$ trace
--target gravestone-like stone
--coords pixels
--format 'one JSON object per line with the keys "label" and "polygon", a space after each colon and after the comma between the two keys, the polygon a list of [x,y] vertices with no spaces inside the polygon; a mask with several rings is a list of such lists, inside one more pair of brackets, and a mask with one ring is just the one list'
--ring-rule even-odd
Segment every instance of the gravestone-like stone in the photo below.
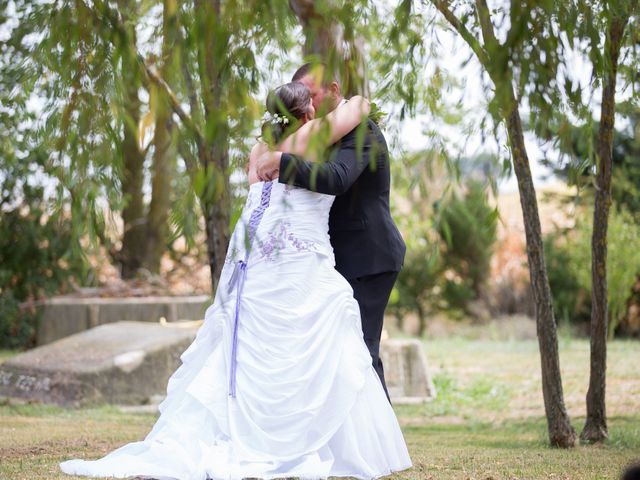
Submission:
{"label": "gravestone-like stone", "polygon": [[[202,321],[163,323],[121,321],[95,327],[19,354],[0,365],[0,396],[28,399],[67,406],[77,406],[100,403],[114,403],[124,405],[157,404],[165,396],[168,379],[181,363],[180,356],[192,342]],[[384,340],[381,345],[381,355],[385,368],[385,375],[390,395],[394,403],[420,402],[433,397],[435,393],[429,374],[422,344],[416,340]]]}
{"label": "gravestone-like stone", "polygon": [[180,354],[193,342],[199,322],[160,323],[122,321],[103,325],[64,338],[19,354],[0,365],[0,396],[28,399],[68,406],[77,406],[98,403],[139,404],[148,402],[153,395],[166,393],[167,380],[180,364]]}
{"label": "gravestone-like stone", "polygon": [[418,340],[411,340],[389,339],[381,342],[380,355],[384,366],[385,380],[389,394],[393,403],[399,404],[404,403],[417,403],[429,400],[435,397],[436,393],[429,370],[425,352],[422,343]]}
{"label": "gravestone-like stone", "polygon": [[36,333],[36,341],[38,345],[43,345],[67,336],[90,329],[99,325],[126,320],[137,321],[158,322],[161,317],[170,322],[185,320],[195,320],[203,318],[204,312],[211,302],[211,298],[206,295],[192,296],[157,296],[135,297],[115,297],[111,298],[62,296],[48,299],[38,307],[41,311],[41,316]]}

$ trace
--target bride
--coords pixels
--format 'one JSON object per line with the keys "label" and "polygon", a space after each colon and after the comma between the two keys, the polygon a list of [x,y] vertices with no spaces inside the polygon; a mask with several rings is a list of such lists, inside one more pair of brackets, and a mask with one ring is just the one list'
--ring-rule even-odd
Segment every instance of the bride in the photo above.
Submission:
{"label": "bride", "polygon": [[334,197],[275,182],[264,182],[256,175],[255,160],[266,147],[309,156],[310,146],[320,137],[327,147],[355,128],[369,112],[369,103],[362,97],[354,97],[322,119],[316,119],[309,90],[301,83],[288,83],[270,93],[261,137],[270,145],[260,144],[251,151],[248,169],[250,185],[244,209],[232,235],[213,304],[206,310],[204,321],[191,345],[181,355],[181,364],[168,381],[166,398],[159,405],[160,416],[145,438],[120,447],[97,460],[72,459],[59,463],[63,473],[101,477],[143,476],[152,478],[190,480],[295,477],[307,479],[333,476],[372,479],[411,467],[411,461],[398,422],[384,391],[363,338],[359,308],[350,285],[334,268],[334,257],[328,234],[328,216]]}

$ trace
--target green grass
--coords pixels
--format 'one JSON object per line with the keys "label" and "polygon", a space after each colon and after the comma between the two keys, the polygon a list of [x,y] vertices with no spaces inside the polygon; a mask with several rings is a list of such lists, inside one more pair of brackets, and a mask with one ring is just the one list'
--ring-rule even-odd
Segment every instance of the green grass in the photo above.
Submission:
{"label": "green grass", "polygon": [[[491,480],[552,479],[559,480],[618,479],[623,466],[640,458],[640,346],[637,342],[619,341],[610,342],[607,393],[610,439],[602,445],[581,445],[574,449],[564,450],[548,447],[540,384],[539,355],[536,341],[506,341],[451,339],[424,342],[438,395],[434,401],[421,405],[395,406],[414,464],[414,468],[393,476],[398,479],[434,479]],[[0,479],[60,479],[73,478],[60,473],[57,464],[64,459],[80,457],[96,458],[127,442],[140,440],[148,433],[156,418],[154,414],[125,414],[110,406],[69,410],[51,406],[0,404]],[[588,383],[589,342],[562,337],[561,342],[561,360],[566,402],[574,427],[579,431],[584,423],[584,397]]]}
{"label": "green grass", "polygon": [[[564,479],[618,479],[622,469],[640,450],[640,433],[637,428],[640,417],[610,418],[612,437],[605,446],[580,446],[571,450],[552,449],[546,445],[546,422],[542,419],[496,423],[469,422],[457,425],[452,424],[432,425],[413,425],[404,428],[405,437],[411,450],[414,470],[399,477],[414,479]],[[402,408],[397,412],[402,417]]]}
{"label": "green grass", "polygon": [[0,363],[10,358],[18,353],[20,353],[16,350],[0,349]]}

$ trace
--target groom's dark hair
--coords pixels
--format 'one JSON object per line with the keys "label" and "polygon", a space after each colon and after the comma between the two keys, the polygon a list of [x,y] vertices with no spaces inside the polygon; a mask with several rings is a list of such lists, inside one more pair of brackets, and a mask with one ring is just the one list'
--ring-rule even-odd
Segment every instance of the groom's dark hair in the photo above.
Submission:
{"label": "groom's dark hair", "polygon": [[294,73],[291,81],[293,82],[297,82],[300,80],[309,73],[313,64],[312,62],[307,62],[298,68],[295,73]]}
{"label": "groom's dark hair", "polygon": [[323,75],[322,84],[327,85],[333,81],[339,82],[334,74],[330,78],[326,78],[327,64],[323,62],[307,62],[298,68],[292,77],[292,82],[297,82],[310,73],[313,68],[322,68],[325,75]]}

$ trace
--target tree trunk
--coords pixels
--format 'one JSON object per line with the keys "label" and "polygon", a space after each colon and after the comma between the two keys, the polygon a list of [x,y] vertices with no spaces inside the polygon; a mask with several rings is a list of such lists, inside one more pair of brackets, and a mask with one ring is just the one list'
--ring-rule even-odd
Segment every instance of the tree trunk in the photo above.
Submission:
{"label": "tree trunk", "polygon": [[426,313],[420,302],[418,302],[417,307],[418,314],[419,318],[419,328],[418,335],[421,339],[423,337],[426,330]]}
{"label": "tree trunk", "polygon": [[[138,97],[138,90],[142,83],[141,75],[135,64],[136,58],[131,56],[129,48],[121,47],[122,55],[122,74],[127,85],[126,94],[126,105],[122,148],[124,164],[122,182],[122,190],[125,202],[122,214],[124,229],[122,247],[118,255],[121,266],[121,274],[123,278],[132,278],[143,263],[146,246],[146,222],[142,188],[144,177],[143,165],[144,161],[144,152],[139,148],[138,133],[138,125],[140,117],[140,101]],[[135,7],[135,3],[131,0],[124,0],[118,3],[124,19],[128,17]],[[135,23],[134,22],[129,22],[129,35],[135,45]]]}
{"label": "tree trunk", "polygon": [[346,69],[344,81],[344,92],[347,97],[355,95],[362,95],[366,97],[370,96],[368,80],[368,71],[366,66],[364,38],[358,37],[353,40],[350,44],[349,55],[345,61]]}
{"label": "tree trunk", "polygon": [[364,38],[353,38],[348,40],[348,53],[344,49],[345,36],[332,16],[325,13],[334,6],[334,2],[330,0],[324,0],[324,6],[319,6],[319,2],[308,0],[290,0],[289,5],[298,18],[303,29],[305,40],[303,51],[305,57],[315,56],[317,61],[321,61],[328,65],[332,73],[335,73],[340,81],[342,93],[348,97],[358,94],[365,96],[369,95],[366,64],[364,53]]}
{"label": "tree trunk", "polygon": [[511,108],[507,120],[507,128],[511,146],[514,169],[517,179],[525,229],[529,271],[536,311],[537,334],[540,348],[543,395],[550,443],[554,446],[566,448],[575,446],[576,434],[570,422],[564,402],[559,360],[557,332],[552,305],[552,300],[544,257],[541,229],[535,190],[531,174],[517,102],[511,90]]}
{"label": "tree trunk", "polygon": [[566,448],[576,446],[576,433],[571,424],[565,408],[559,361],[557,329],[553,311],[551,294],[544,257],[541,229],[535,190],[533,182],[518,108],[519,104],[513,89],[513,73],[510,67],[495,70],[502,63],[494,61],[492,55],[500,55],[505,47],[497,40],[491,20],[491,14],[486,0],[476,0],[477,15],[484,40],[484,46],[449,9],[449,2],[442,0],[431,0],[472,49],[493,81],[498,99],[506,99],[506,105],[502,101],[501,115],[506,122],[514,168],[517,180],[525,230],[529,272],[536,312],[537,333],[541,358],[541,369],[543,396],[548,427],[549,438],[551,445]]}
{"label": "tree trunk", "polygon": [[[212,202],[210,201],[202,203],[206,223],[207,243],[207,249],[210,266],[212,291],[215,292],[218,285],[219,278],[223,267],[229,242],[230,202],[229,188],[228,184],[224,191],[217,195],[217,200]],[[228,152],[216,152],[213,157],[217,163],[228,162]],[[228,182],[227,177],[221,174],[216,174],[223,177],[221,181]]]}
{"label": "tree trunk", "polygon": [[207,248],[211,274],[212,293],[216,290],[225,259],[229,241],[229,227],[231,202],[229,176],[229,126],[226,118],[220,115],[224,93],[221,77],[224,66],[217,50],[223,48],[225,39],[221,33],[211,26],[221,21],[221,7],[220,0],[196,0],[195,11],[202,12],[201,19],[204,37],[199,43],[200,52],[199,59],[202,76],[202,94],[206,124],[207,140],[199,149],[200,166],[205,170],[206,186],[199,198],[205,219],[207,238]]}
{"label": "tree trunk", "polygon": [[[334,20],[318,11],[317,2],[312,0],[290,0],[289,3],[291,8],[298,18],[302,27],[305,38],[305,43],[303,47],[303,52],[305,56],[317,55],[320,61],[330,63],[329,55],[335,54],[339,59],[342,55],[342,49],[338,51],[337,47],[340,43],[341,35]],[[326,6],[331,4],[325,0]]]}
{"label": "tree trunk", "polygon": [[613,17],[610,24],[605,43],[605,80],[602,93],[601,114],[598,136],[598,156],[592,238],[592,304],[590,334],[591,338],[590,377],[588,392],[586,397],[587,411],[587,419],[580,436],[581,440],[588,442],[602,441],[608,437],[605,396],[606,382],[607,331],[608,323],[608,292],[607,277],[608,219],[611,202],[612,150],[615,116],[615,94],[618,59],[627,18]]}
{"label": "tree trunk", "polygon": [[[166,249],[166,243],[168,232],[168,220],[171,196],[171,182],[175,169],[175,149],[172,143],[173,122],[171,120],[172,110],[171,105],[165,91],[155,86],[157,95],[156,117],[153,142],[154,146],[152,190],[152,196],[149,206],[147,230],[145,267],[152,272],[158,273],[160,269],[160,261]],[[163,17],[163,35],[161,77],[170,82],[172,74],[176,69],[174,62],[174,54],[177,35],[176,20],[177,3],[169,0],[164,0]]]}

